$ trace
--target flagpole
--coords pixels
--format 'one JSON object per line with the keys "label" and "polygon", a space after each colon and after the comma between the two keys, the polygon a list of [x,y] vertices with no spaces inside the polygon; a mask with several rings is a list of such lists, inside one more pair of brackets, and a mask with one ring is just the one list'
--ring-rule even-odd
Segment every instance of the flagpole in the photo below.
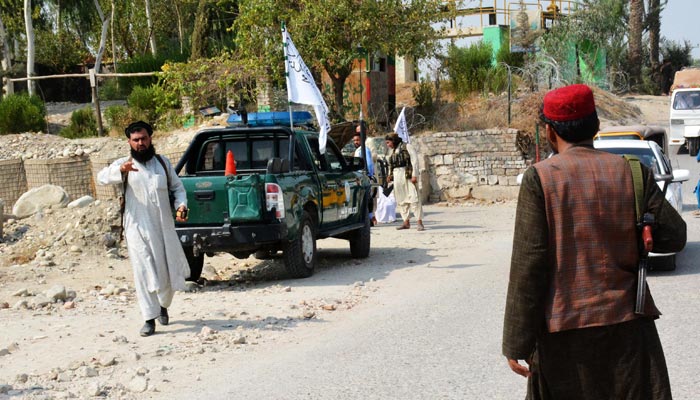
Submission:
{"label": "flagpole", "polygon": [[[289,138],[289,162],[290,168],[289,172],[293,171],[294,138],[293,131],[294,133],[293,116],[291,105],[291,101],[288,100],[288,109],[290,121],[290,128],[291,132]],[[284,21],[282,23],[283,47],[284,51],[285,69],[285,74],[289,100],[289,71],[288,73],[289,66],[287,52],[287,33]]]}
{"label": "flagpole", "polygon": [[[361,157],[364,162],[364,169],[367,175],[369,175],[368,163],[367,159],[366,150],[366,132],[363,119],[363,109],[364,89],[362,73],[364,68],[363,67],[363,62],[364,57],[361,57],[359,62],[360,88],[360,107],[359,120],[361,143]],[[363,51],[363,47],[358,47],[359,52]]]}

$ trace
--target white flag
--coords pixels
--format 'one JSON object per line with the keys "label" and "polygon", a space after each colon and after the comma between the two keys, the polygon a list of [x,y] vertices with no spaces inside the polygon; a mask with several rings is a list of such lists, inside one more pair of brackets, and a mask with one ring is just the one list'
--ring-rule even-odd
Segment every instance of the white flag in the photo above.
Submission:
{"label": "white flag", "polygon": [[403,107],[401,112],[397,120],[394,128],[394,132],[398,134],[405,143],[410,143],[410,139],[406,121],[405,114],[405,107]]}
{"label": "white flag", "polygon": [[288,100],[295,103],[311,105],[315,112],[320,131],[319,134],[319,149],[322,154],[325,153],[328,132],[330,131],[329,110],[320,91],[316,85],[312,75],[292,41],[285,28],[283,26],[282,31],[285,53],[285,69],[287,74],[286,78],[288,93]]}

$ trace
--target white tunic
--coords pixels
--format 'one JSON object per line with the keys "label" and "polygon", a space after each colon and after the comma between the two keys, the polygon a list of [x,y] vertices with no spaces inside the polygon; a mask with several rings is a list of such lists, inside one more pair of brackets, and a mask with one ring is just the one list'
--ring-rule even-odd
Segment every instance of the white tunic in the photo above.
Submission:
{"label": "white tunic", "polygon": [[[125,200],[124,223],[124,232],[142,313],[147,320],[157,317],[160,311],[160,306],[168,307],[174,291],[184,289],[185,278],[189,276],[189,267],[175,230],[171,207],[169,203],[168,183],[165,172],[159,161],[155,157],[143,164],[133,160],[133,167],[139,170],[129,172]],[[118,184],[121,190],[122,177],[119,167],[130,158],[124,156],[99,172],[97,178],[100,185]],[[183,184],[168,159],[161,156],[169,170],[170,188],[174,195],[176,209],[187,203],[186,194]],[[158,300],[161,304],[152,304]]]}

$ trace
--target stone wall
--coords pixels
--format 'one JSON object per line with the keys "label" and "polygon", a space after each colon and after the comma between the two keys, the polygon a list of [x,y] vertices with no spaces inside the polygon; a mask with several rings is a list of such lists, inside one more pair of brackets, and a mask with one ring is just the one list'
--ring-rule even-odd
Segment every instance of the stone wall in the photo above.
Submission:
{"label": "stone wall", "polygon": [[514,129],[488,129],[475,131],[435,133],[429,136],[411,137],[411,144],[419,154],[421,175],[420,189],[423,199],[431,202],[460,199],[472,197],[474,188],[486,186],[492,187],[499,186],[517,187],[516,178],[529,164],[517,144],[518,131]]}

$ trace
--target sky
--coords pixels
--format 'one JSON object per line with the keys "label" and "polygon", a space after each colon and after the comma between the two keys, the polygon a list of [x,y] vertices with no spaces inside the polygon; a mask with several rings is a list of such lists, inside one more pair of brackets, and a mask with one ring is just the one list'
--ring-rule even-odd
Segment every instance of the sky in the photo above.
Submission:
{"label": "sky", "polygon": [[668,0],[666,6],[661,15],[661,36],[681,43],[687,39],[694,47],[692,53],[693,59],[700,59],[700,13],[698,13],[698,6],[700,6],[700,1],[696,0]]}

